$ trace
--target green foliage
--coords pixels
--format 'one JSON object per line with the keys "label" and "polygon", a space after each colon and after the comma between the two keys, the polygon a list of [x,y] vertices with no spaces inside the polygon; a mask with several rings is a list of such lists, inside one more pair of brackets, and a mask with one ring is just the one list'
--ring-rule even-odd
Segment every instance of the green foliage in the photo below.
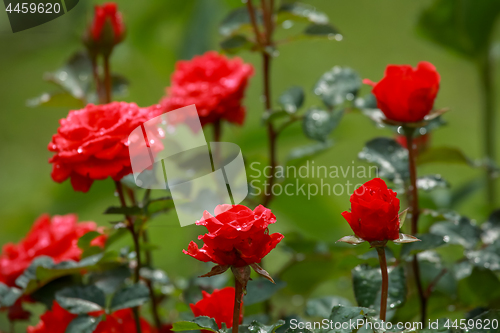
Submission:
{"label": "green foliage", "polygon": [[111,301],[110,308],[113,312],[121,309],[128,308],[136,307],[141,305],[145,303],[149,300],[149,292],[148,288],[144,285],[140,283],[138,283],[122,288],[116,292]]}
{"label": "green foliage", "polygon": [[329,112],[321,109],[315,108],[310,108],[304,116],[302,124],[304,133],[308,138],[319,141],[324,142],[326,141],[328,136],[338,125],[343,115],[343,111],[339,111],[335,113]]}
{"label": "green foliage", "polygon": [[353,102],[361,86],[361,80],[358,74],[350,68],[346,67],[335,66],[330,70],[323,74],[316,84],[313,92],[320,97],[327,107],[332,108],[347,102]]}
{"label": "green foliage", "polygon": [[318,24],[327,24],[329,21],[328,16],[311,5],[298,2],[290,2],[288,3],[283,3],[278,10],[277,17],[277,23],[280,24],[288,20],[300,22],[306,22]]}
{"label": "green foliage", "polygon": [[94,332],[94,331],[100,322],[101,321],[101,317],[94,317],[86,315],[81,315],[76,318],[70,322],[70,323],[66,329],[65,333],[90,333]]}
{"label": "green foliage", "polygon": [[200,330],[202,329],[208,331],[215,332],[219,332],[219,329],[214,319],[205,316],[197,317],[190,321],[182,321],[174,323],[173,326],[172,331],[183,331]]}
{"label": "green foliage", "polygon": [[342,297],[336,296],[322,296],[324,297],[313,298],[308,300],[306,305],[305,312],[308,316],[314,317],[327,318],[331,314],[333,307],[338,305],[347,306],[351,306],[350,301]]}
{"label": "green foliage", "polygon": [[286,286],[285,282],[279,280],[275,280],[275,284],[266,279],[260,278],[258,279],[249,281],[247,285],[247,293],[244,297],[244,304],[247,306],[265,301],[271,298],[278,291]]}
{"label": "green foliage", "polygon": [[279,102],[285,111],[291,114],[295,113],[299,109],[301,108],[304,102],[305,96],[302,87],[298,86],[292,86],[280,95]]}
{"label": "green foliage", "polygon": [[471,220],[465,217],[461,217],[459,220],[439,222],[433,225],[430,230],[431,233],[437,235],[444,237],[445,241],[451,244],[457,244],[462,245],[465,249],[470,249],[474,248],[480,239],[481,231],[476,225],[471,222]]}
{"label": "green foliage", "polygon": [[79,315],[101,310],[105,307],[105,297],[104,292],[97,287],[92,285],[87,286],[77,286],[66,288],[56,293],[55,298],[61,307],[74,314],[79,314]]}

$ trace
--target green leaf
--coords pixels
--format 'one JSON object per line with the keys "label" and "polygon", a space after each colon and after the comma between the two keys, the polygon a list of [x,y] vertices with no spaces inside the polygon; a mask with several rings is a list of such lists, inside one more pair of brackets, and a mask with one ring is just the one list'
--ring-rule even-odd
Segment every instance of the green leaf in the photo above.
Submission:
{"label": "green leaf", "polygon": [[22,295],[23,293],[21,289],[13,287],[9,287],[3,283],[0,283],[0,307],[9,307],[13,305]]}
{"label": "green leaf", "polygon": [[302,125],[304,133],[308,138],[319,141],[324,142],[326,141],[329,135],[338,125],[343,115],[343,111],[339,111],[335,113],[332,113],[321,109],[315,108],[310,108],[306,113],[303,118]]}
{"label": "green leaf", "polygon": [[420,241],[418,238],[412,235],[401,233],[399,233],[399,238],[391,241],[396,244],[402,244],[418,242]]}
{"label": "green leaf", "polygon": [[213,332],[218,332],[219,330],[218,326],[214,319],[205,316],[197,317],[190,321],[182,321],[173,323],[172,331],[182,331],[203,330],[207,330]]}
{"label": "green leaf", "polygon": [[474,248],[480,239],[481,232],[479,228],[474,224],[466,217],[462,217],[457,221],[449,221],[439,222],[432,225],[430,229],[430,233],[441,236],[443,236],[445,241],[451,244],[457,244],[461,245],[466,249],[470,249]]}
{"label": "green leaf", "polygon": [[94,285],[101,289],[107,294],[111,294],[116,292],[121,286],[125,281],[125,280],[131,276],[130,268],[126,265],[122,265],[111,269],[107,269],[103,271],[99,271],[93,272],[89,274],[89,283]]}
{"label": "green leaf", "polygon": [[[366,307],[378,310],[380,306],[381,288],[382,278],[380,268],[373,268],[367,265],[359,265],[352,270],[353,284],[355,296],[357,302],[359,306]],[[406,301],[406,279],[403,266],[388,267],[389,275],[389,286],[388,299],[387,303],[390,310],[400,307]]]}
{"label": "green leaf", "polygon": [[272,122],[279,119],[286,118],[290,118],[290,113],[284,110],[274,110],[276,111],[266,112],[264,113],[262,117],[262,123],[265,124]]}
{"label": "green leaf", "polygon": [[432,41],[463,56],[471,58],[475,58],[482,54],[487,53],[493,29],[500,10],[500,3],[495,0],[485,0],[481,1],[467,0],[456,1],[454,0],[438,0],[433,2],[431,6],[422,12],[418,24],[418,29],[421,34]]}
{"label": "green leaf", "polygon": [[446,244],[445,238],[440,235],[432,234],[426,233],[428,234],[419,234],[415,236],[422,241],[407,244],[403,244],[400,254],[401,257],[404,258],[410,255],[416,254],[420,252],[436,248]]}
{"label": "green leaf", "polygon": [[63,67],[54,72],[45,74],[44,79],[56,84],[64,90],[70,93],[74,97],[81,100],[85,100],[93,80],[92,67],[91,61],[86,52],[81,52],[73,55]]}
{"label": "green leaf", "polygon": [[285,282],[278,280],[276,280],[274,284],[268,280],[263,278],[259,279],[248,281],[247,288],[247,293],[244,297],[244,303],[246,306],[262,302],[266,300],[271,298],[275,293],[286,286]]}
{"label": "green leaf", "polygon": [[334,40],[340,40],[342,39],[342,35],[340,33],[336,28],[329,24],[318,24],[314,23],[309,25],[308,25],[304,31],[304,34],[309,37],[326,37],[329,39]]}
{"label": "green leaf", "polygon": [[417,178],[417,188],[425,191],[429,191],[433,190],[437,188],[449,188],[449,183],[439,175],[435,174],[437,175],[429,175]]}
{"label": "green leaf", "polygon": [[285,324],[285,320],[278,320],[278,322],[272,325],[267,326],[261,323],[254,320],[248,325],[240,325],[238,331],[242,333],[274,333],[277,329]]}
{"label": "green leaf", "polygon": [[460,261],[456,263],[455,263],[453,267],[453,273],[456,281],[457,280],[458,281],[467,277],[471,275],[473,268],[472,264],[470,262],[466,261]]}
{"label": "green leaf", "polygon": [[348,235],[350,236],[345,236],[338,240],[337,242],[342,242],[347,243],[353,245],[358,245],[365,242],[365,240],[355,235]]}
{"label": "green leaf", "polygon": [[292,86],[280,95],[279,102],[282,106],[285,111],[291,114],[296,112],[303,105],[305,96],[302,87],[298,86]]}
{"label": "green leaf", "polygon": [[231,54],[235,54],[243,50],[250,50],[256,45],[249,40],[248,40],[246,36],[242,35],[234,35],[228,37],[221,42],[220,46],[226,53]]}
{"label": "green leaf", "polygon": [[[224,36],[228,36],[245,32],[251,31],[251,22],[249,14],[246,6],[242,6],[230,12],[223,20],[219,28],[219,33]],[[260,11],[255,10],[255,16],[258,24],[262,24],[262,15]]]}
{"label": "green leaf", "polygon": [[[441,292],[455,299],[457,292],[457,283],[453,272],[448,269],[443,265],[441,257],[435,251],[426,251],[418,254],[418,258],[422,280],[425,290],[430,283],[435,283],[438,276],[442,275],[437,282],[434,287],[433,290]],[[442,276],[444,268],[446,271]]]}
{"label": "green leaf", "polygon": [[132,216],[137,215],[142,215],[144,212],[141,208],[136,206],[126,207],[115,207],[111,206],[113,207],[108,207],[104,212],[103,214],[115,214]]}
{"label": "green leaf", "polygon": [[26,105],[30,107],[37,107],[41,106],[52,107],[64,107],[70,109],[77,109],[84,108],[85,104],[84,100],[74,97],[71,93],[62,91],[64,92],[56,92],[44,93],[38,97],[33,98],[26,101]]}
{"label": "green leaf", "polygon": [[376,138],[369,141],[358,155],[358,158],[367,162],[376,164],[378,166],[379,176],[387,178],[395,183],[404,181],[409,178],[408,163],[408,151],[400,145],[393,139],[384,137],[383,137]]}
{"label": "green leaf", "polygon": [[349,101],[350,102],[354,100],[361,86],[361,80],[358,74],[353,69],[346,67],[336,66],[322,75],[314,87],[314,93],[319,96],[325,104],[327,106],[331,108]]}
{"label": "green leaf", "polygon": [[[338,305],[333,308],[329,318],[333,323],[333,327],[342,327],[341,323],[348,323],[357,322],[357,320],[367,320],[369,315],[370,316],[377,314],[374,310],[368,308],[362,307],[349,307],[341,305]],[[353,331],[350,327],[350,325],[344,325],[344,328],[336,329],[329,332],[342,333],[350,333]],[[340,325],[336,325],[336,323],[340,323]]]}
{"label": "green leaf", "polygon": [[482,233],[481,238],[484,244],[492,244],[500,239],[500,210],[496,210],[491,214],[486,222],[481,225]]}
{"label": "green leaf", "polygon": [[104,292],[95,286],[91,285],[83,287],[77,286],[66,288],[56,293],[55,298],[61,307],[74,314],[85,314],[96,311],[102,310],[105,306],[105,297]]}
{"label": "green leaf", "polygon": [[309,159],[325,151],[332,146],[332,143],[329,141],[325,142],[320,142],[310,145],[298,147],[291,150],[286,160],[287,167],[292,165],[297,166]]}
{"label": "green leaf", "polygon": [[484,269],[488,269],[492,271],[500,271],[500,242],[496,242],[491,244],[486,247],[476,251],[470,251],[466,252],[466,256],[473,265],[480,268]]}
{"label": "green leaf", "polygon": [[168,284],[170,281],[167,275],[163,270],[159,269],[153,269],[146,267],[142,267],[140,270],[140,276],[143,278],[155,283],[164,284]]}
{"label": "green leaf", "polygon": [[136,284],[122,288],[113,296],[110,307],[112,312],[122,309],[126,308],[130,308],[139,306],[145,303],[149,300],[149,292],[148,288],[144,285],[137,282]]}
{"label": "green leaf", "polygon": [[280,24],[287,20],[309,22],[319,24],[327,24],[329,21],[328,17],[325,13],[318,11],[315,7],[307,4],[296,2],[290,3],[283,3],[278,10],[277,17],[277,23]]}
{"label": "green leaf", "polygon": [[309,299],[306,304],[305,312],[308,316],[315,317],[324,318],[328,318],[330,315],[334,306],[341,305],[346,306],[350,306],[352,305],[349,300],[339,296],[325,296],[316,298]]}
{"label": "green leaf", "polygon": [[92,246],[91,243],[95,238],[101,236],[102,234],[96,231],[90,231],[85,234],[78,239],[78,246],[83,252],[81,258],[85,258],[89,256],[97,254],[103,251],[102,247],[96,246]]}
{"label": "green leaf", "polygon": [[94,317],[85,315],[81,315],[71,321],[67,327],[64,333],[93,333],[100,322],[102,318],[100,317]]}
{"label": "green leaf", "polygon": [[[487,333],[500,332],[498,324],[500,320],[500,310],[493,310],[493,309],[484,312],[477,316],[472,319],[475,324],[473,328],[466,331],[469,333]],[[490,323],[488,329],[484,328],[486,327],[485,323]],[[478,323],[482,323],[482,327],[480,329]],[[498,320],[495,322],[492,320]]]}
{"label": "green leaf", "polygon": [[447,147],[431,147],[418,156],[417,160],[417,164],[421,165],[429,163],[448,163],[455,164],[474,165],[474,162],[469,159],[461,150],[455,148]]}

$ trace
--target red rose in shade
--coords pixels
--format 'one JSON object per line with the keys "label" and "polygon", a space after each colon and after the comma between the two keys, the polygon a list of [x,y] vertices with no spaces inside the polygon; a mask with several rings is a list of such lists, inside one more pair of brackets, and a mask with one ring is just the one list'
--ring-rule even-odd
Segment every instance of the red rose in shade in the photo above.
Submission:
{"label": "red rose in shade", "polygon": [[211,261],[220,265],[231,265],[237,267],[241,267],[255,263],[259,263],[263,257],[269,253],[285,237],[279,233],[269,234],[268,225],[276,222],[276,217],[270,210],[260,205],[253,210],[242,205],[220,205],[215,208],[215,217],[211,216],[206,210],[202,220],[196,222],[197,225],[205,226],[208,230],[207,234],[197,237],[205,243],[200,250],[195,242],[191,241],[187,251],[183,249],[183,253],[187,254],[203,262],[209,262]]}
{"label": "red rose in shade", "polygon": [[[430,136],[429,132],[428,134],[420,135],[416,137],[413,138],[413,144],[416,145],[416,149],[417,153],[421,153],[427,149],[429,145]],[[407,149],[408,149],[407,140],[405,135],[396,135],[396,142],[397,142],[403,147]]]}
{"label": "red rose in shade", "polygon": [[[191,309],[195,317],[203,316],[207,316],[214,319],[221,330],[222,326],[222,323],[225,323],[227,328],[231,328],[233,325],[233,317],[235,293],[235,289],[232,287],[227,287],[220,290],[215,289],[212,294],[202,291],[203,298],[195,304],[190,304]],[[243,314],[241,310],[239,324],[241,324],[243,320]]]}
{"label": "red rose in shade", "polygon": [[[56,263],[67,260],[72,260],[79,261],[82,251],[77,245],[78,239],[88,232],[98,230],[97,225],[93,222],[82,222],[78,223],[76,215],[71,214],[69,215],[48,217],[50,215],[43,215],[37,219],[25,238],[17,244],[8,244],[4,245],[0,258],[0,282],[10,286],[15,286],[15,281],[31,263],[33,259],[41,255],[52,257]],[[107,237],[104,235],[96,238],[92,241],[91,245],[103,247]]]}
{"label": "red rose in shade", "polygon": [[100,6],[98,5],[95,6],[95,12],[92,24],[90,28],[91,36],[94,42],[101,42],[108,36],[104,36],[103,32],[105,28],[107,21],[110,26],[112,34],[112,41],[116,44],[120,42],[123,38],[125,31],[125,27],[122,21],[122,17],[121,13],[117,9],[117,4],[110,2],[111,3],[106,3]]}
{"label": "red rose in shade", "polygon": [[214,51],[210,51],[201,56],[196,56],[191,60],[177,62],[175,71],[171,79],[171,85],[167,90],[167,96],[160,103],[164,111],[170,111],[190,105],[195,104],[201,121],[201,126],[223,119],[240,125],[244,123],[245,109],[241,104],[249,78],[253,73],[253,66],[245,63],[239,58],[228,59]]}
{"label": "red rose in shade", "polygon": [[376,241],[394,240],[399,238],[399,233],[400,225],[399,216],[400,202],[396,197],[396,193],[387,187],[386,183],[381,178],[374,178],[357,189],[350,197],[351,207],[351,212],[346,211],[341,214],[346,219],[354,233],[359,237],[369,242]]}
{"label": "red rose in shade", "polygon": [[[28,327],[27,333],[64,333],[69,324],[77,315],[71,313],[64,309],[55,301],[51,309],[40,316],[40,320],[37,325]],[[106,316],[105,320],[100,322],[94,331],[94,333],[137,333],[133,314],[131,309],[123,309]],[[154,333],[155,331],[147,321],[141,318],[140,320],[141,326],[142,333]]]}
{"label": "red rose in shade", "polygon": [[386,69],[384,78],[376,84],[366,78],[363,82],[373,86],[372,93],[376,96],[378,108],[385,114],[387,119],[399,122],[418,122],[423,120],[425,116],[429,114],[433,107],[434,101],[439,89],[440,76],[433,65],[427,62],[420,62],[415,69],[408,65],[389,65]]}
{"label": "red rose in shade", "polygon": [[[139,108],[135,103],[114,102],[109,104],[101,105],[88,104],[84,109],[76,111],[70,111],[67,118],[61,119],[58,133],[54,135],[48,146],[49,150],[56,153],[49,161],[53,164],[52,177],[55,182],[62,182],[69,178],[75,191],[88,192],[94,180],[101,180],[110,177],[114,180],[119,180],[126,175],[132,173],[129,150],[128,136],[134,129],[154,116],[152,108]],[[148,133],[148,139],[158,141],[153,149],[162,149],[159,138],[163,135],[159,133]],[[143,137],[135,138],[143,144],[137,146],[138,152],[133,156],[138,157],[143,151],[140,147],[145,147],[146,143]],[[149,137],[157,134],[157,137]],[[149,155],[144,157],[149,159]]]}

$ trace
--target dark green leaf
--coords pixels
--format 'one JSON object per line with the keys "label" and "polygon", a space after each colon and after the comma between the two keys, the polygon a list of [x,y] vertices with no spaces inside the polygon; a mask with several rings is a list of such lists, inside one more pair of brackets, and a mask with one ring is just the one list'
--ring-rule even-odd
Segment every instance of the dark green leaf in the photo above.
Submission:
{"label": "dark green leaf", "polygon": [[449,187],[449,183],[439,175],[426,175],[428,176],[419,177],[417,180],[417,187],[425,191],[430,191],[436,188],[447,188]]}
{"label": "dark green leaf", "polygon": [[235,54],[243,50],[249,50],[253,48],[254,44],[243,35],[233,35],[235,36],[230,36],[223,40],[220,44],[220,46],[226,53],[231,54]]}
{"label": "dark green leaf", "polygon": [[113,312],[121,309],[128,308],[136,307],[141,305],[145,303],[149,300],[149,291],[147,287],[142,284],[138,283],[133,285],[125,287],[117,291],[117,292],[112,298],[110,307]]}
{"label": "dark green leaf", "polygon": [[143,278],[156,283],[162,284],[166,284],[170,281],[167,275],[163,270],[159,269],[153,269],[146,267],[142,267],[140,270],[140,276]]}
{"label": "dark green leaf", "polygon": [[336,39],[336,40],[340,40],[342,39],[342,35],[340,33],[336,28],[329,24],[317,24],[313,23],[306,27],[305,31],[304,29],[304,33],[306,36],[317,37],[326,37],[333,40]]}
{"label": "dark green leaf", "polygon": [[304,133],[308,138],[319,141],[324,142],[327,140],[328,136],[338,125],[343,115],[343,111],[337,111],[336,113],[332,113],[327,111],[316,108],[311,108],[305,113],[303,120],[302,125]]}
{"label": "dark green leaf", "polygon": [[285,320],[278,320],[278,322],[272,325],[267,326],[261,323],[254,320],[248,325],[240,325],[238,331],[242,333],[274,333],[276,330],[278,328],[285,324]]}
{"label": "dark green leaf", "polygon": [[496,210],[491,214],[486,222],[481,225],[482,233],[481,240],[482,238],[483,243],[488,244],[492,244],[500,239],[500,210]]}
{"label": "dark green leaf", "polygon": [[102,271],[93,272],[89,274],[89,280],[91,284],[95,285],[102,290],[107,294],[111,294],[115,292],[120,288],[127,278],[131,276],[130,268],[126,265],[122,265],[115,268],[109,269]]}
{"label": "dark green leaf", "polygon": [[23,293],[22,290],[14,287],[9,287],[3,283],[0,283],[0,307],[8,307],[12,306]]}
{"label": "dark green leaf", "polygon": [[[454,274],[444,266],[440,257],[435,251],[426,251],[418,254],[418,258],[421,277],[425,290],[431,283],[434,285],[433,290],[441,292],[453,298],[455,298],[457,291],[457,283]],[[436,280],[439,276],[439,280]]]}
{"label": "dark green leaf", "polygon": [[466,217],[462,217],[457,221],[450,221],[438,222],[431,226],[430,231],[431,233],[436,235],[443,236],[445,241],[451,244],[458,244],[462,246],[467,249],[472,249],[479,242],[481,233],[480,229],[474,224]]}
{"label": "dark green leaf", "polygon": [[[375,311],[371,309],[363,307],[349,307],[341,305],[338,305],[333,308],[329,318],[332,322],[333,327],[343,327],[335,323],[348,323],[357,322],[357,320],[366,320],[370,316],[375,315]],[[350,333],[353,331],[350,325],[345,325],[344,328],[337,329],[337,328],[329,332],[342,333]]]}
{"label": "dark green leaf", "polygon": [[262,117],[262,121],[264,124],[275,121],[276,120],[284,118],[290,118],[290,114],[287,111],[283,110],[276,110],[278,111],[265,112]]}
{"label": "dark green leaf", "polygon": [[351,302],[342,297],[338,296],[325,296],[317,298],[309,299],[306,304],[305,312],[308,316],[315,317],[324,318],[328,318],[330,315],[334,306],[340,305],[347,306],[351,306]]}
{"label": "dark green leaf", "polygon": [[121,207],[109,207],[105,210],[104,214],[117,214],[130,216],[137,215],[141,215],[144,213],[142,209],[141,208],[136,206],[128,207],[123,207],[119,206]]}
{"label": "dark green leaf", "polygon": [[453,267],[453,271],[455,279],[456,280],[458,281],[471,275],[473,268],[472,264],[470,262],[466,261],[458,261]]}
{"label": "dark green leaf", "polygon": [[418,29],[426,38],[463,56],[471,58],[475,58],[480,55],[486,53],[490,44],[490,40],[494,25],[497,17],[500,12],[500,3],[495,0],[485,0],[481,1],[467,0],[456,1],[454,0],[435,0],[431,6],[422,12],[418,24]]}
{"label": "dark green leaf", "polygon": [[291,150],[287,158],[287,163],[286,161],[287,166],[291,165],[295,165],[295,166],[299,165],[305,161],[325,151],[332,146],[332,142],[326,141],[328,142],[319,142],[311,145],[299,147]]}
{"label": "dark green leaf", "polygon": [[65,333],[93,333],[96,328],[101,321],[101,317],[95,317],[83,315],[72,320],[66,328]]}
{"label": "dark green leaf", "polygon": [[205,316],[197,317],[190,321],[182,321],[174,323],[173,326],[172,331],[184,331],[201,330],[201,329],[210,331],[214,332],[218,332],[219,330],[218,326],[214,319]]}
{"label": "dark green leaf", "polygon": [[261,279],[252,280],[248,282],[247,287],[247,293],[244,297],[244,303],[246,306],[262,302],[270,298],[278,291],[286,286],[285,282],[278,280],[275,281],[275,284],[266,279],[260,278]]}
{"label": "dark green leaf", "polygon": [[90,312],[102,310],[105,306],[105,296],[102,290],[92,285],[82,287],[78,286],[66,288],[56,293],[55,298],[61,307],[74,314],[86,314]]}
{"label": "dark green leaf", "polygon": [[85,106],[85,102],[81,99],[76,98],[68,92],[57,92],[43,93],[41,96],[27,100],[26,105],[30,107],[46,106],[47,107],[64,107],[70,109],[79,109]]}
{"label": "dark green leaf", "polygon": [[[224,36],[228,36],[239,33],[247,31],[251,31],[251,23],[249,14],[246,6],[243,6],[234,10],[227,15],[223,20],[219,28],[219,33]],[[255,10],[255,16],[258,24],[262,24],[262,16],[260,11]]]}
{"label": "dark green leaf", "polygon": [[[476,323],[472,329],[467,330],[468,333],[496,333],[500,332],[500,328],[499,324],[500,318],[500,310],[493,310],[493,309],[484,312],[481,314],[473,318],[473,322]],[[478,323],[482,323],[481,328],[479,327]],[[486,323],[489,323],[488,328],[486,328]]]}
{"label": "dark green leaf", "polygon": [[355,98],[361,86],[361,80],[358,74],[353,69],[346,67],[335,66],[330,70],[323,74],[316,84],[314,89],[314,93],[319,96],[327,106],[331,108],[344,103],[347,101],[354,101]]}
{"label": "dark green leaf", "polygon": [[326,14],[317,10],[314,6],[307,4],[296,2],[290,3],[283,3],[278,10],[277,19],[278,24],[280,24],[287,20],[309,22],[319,24],[327,24],[329,20]]}
{"label": "dark green leaf", "polygon": [[484,269],[488,269],[492,271],[500,271],[500,242],[497,241],[480,250],[474,251],[470,251],[466,252],[466,256],[473,265],[480,268]]}
{"label": "dark green leaf", "polygon": [[434,234],[419,234],[415,236],[420,239],[420,242],[416,242],[405,244],[402,247],[400,255],[403,258],[409,255],[412,255],[424,251],[436,248],[445,244],[446,242],[443,236]]}
{"label": "dark green leaf", "polygon": [[[379,309],[380,305],[381,289],[382,278],[380,268],[373,268],[367,265],[359,265],[353,269],[352,274],[355,297],[359,306]],[[394,267],[389,267],[389,282],[388,309],[394,309],[402,305],[406,299],[406,279],[403,267],[401,266]]]}
{"label": "dark green leaf", "polygon": [[280,95],[279,99],[279,103],[282,105],[283,109],[289,113],[295,113],[299,109],[300,109],[303,104],[305,96],[302,87],[298,86],[292,86]]}
{"label": "dark green leaf", "polygon": [[367,142],[364,148],[358,155],[359,158],[368,162],[376,164],[378,166],[379,176],[385,177],[394,182],[402,182],[409,178],[408,163],[408,151],[400,145],[393,139],[383,137],[379,137]]}

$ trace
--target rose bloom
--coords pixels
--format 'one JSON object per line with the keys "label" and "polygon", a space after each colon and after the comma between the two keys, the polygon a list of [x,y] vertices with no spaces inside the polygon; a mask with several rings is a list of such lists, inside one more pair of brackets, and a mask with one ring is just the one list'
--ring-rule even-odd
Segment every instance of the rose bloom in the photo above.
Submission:
{"label": "rose bloom", "polygon": [[[429,147],[430,135],[428,132],[427,134],[421,135],[418,136],[413,138],[413,144],[416,145],[416,149],[417,153],[421,153],[427,149]],[[395,139],[396,139],[397,144],[398,143],[403,147],[407,149],[408,149],[408,147],[407,140],[405,135],[401,135],[397,134]]]}
{"label": "rose bloom", "polygon": [[[206,316],[215,319],[220,330],[222,327],[222,323],[225,323],[227,328],[231,328],[233,325],[233,316],[235,293],[235,289],[232,287],[227,287],[220,290],[215,289],[212,294],[202,291],[203,298],[195,304],[190,304],[191,309],[195,317]],[[243,320],[243,311],[242,313],[243,306],[241,306],[239,324],[241,324]]]}
{"label": "rose bloom", "polygon": [[[164,111],[170,111],[190,105],[195,103],[202,126],[224,119],[232,123],[243,124],[245,117],[245,109],[242,102],[249,77],[253,74],[253,66],[245,63],[239,58],[229,59],[212,50],[203,55],[195,57],[188,61],[178,61],[174,72],[171,78],[171,86],[167,88],[167,96],[160,103]],[[182,122],[183,118],[177,121]]]}
{"label": "rose bloom", "polygon": [[350,196],[351,208],[351,212],[346,211],[341,214],[346,219],[354,233],[359,237],[369,242],[376,241],[394,240],[399,238],[399,232],[400,226],[399,215],[400,203],[396,193],[387,187],[386,183],[381,178],[374,178],[361,186]]}
{"label": "rose bloom", "polygon": [[[37,325],[28,327],[27,333],[64,333],[70,322],[78,316],[69,312],[61,307],[58,303],[54,301],[52,308],[40,316],[40,320]],[[122,309],[124,310],[119,310],[110,315],[106,315],[106,319],[99,323],[93,333],[133,333],[137,332],[133,314],[131,309]],[[156,330],[145,320],[140,318],[141,329],[143,333],[154,333]],[[102,315],[102,313],[96,313],[95,317]]]}
{"label": "rose bloom", "polygon": [[183,253],[187,254],[203,262],[213,262],[220,265],[231,265],[236,267],[240,267],[260,262],[262,258],[268,254],[285,237],[279,233],[269,234],[268,225],[276,222],[276,217],[270,210],[260,205],[253,210],[242,205],[220,205],[215,208],[215,217],[211,216],[206,210],[202,219],[195,224],[204,226],[208,229],[208,233],[197,237],[205,243],[200,250],[195,242],[191,241],[187,251],[183,249]]}
{"label": "rose bloom", "polygon": [[[90,104],[78,111],[70,111],[67,118],[61,119],[58,131],[53,137],[47,148],[56,154],[48,161],[53,164],[52,179],[57,182],[62,182],[69,178],[75,191],[88,192],[94,180],[101,180],[110,177],[116,182],[132,172],[130,158],[128,136],[138,126],[154,117],[150,108],[139,108],[135,103],[114,102],[109,104],[101,105]],[[141,153],[149,160],[145,141],[143,137],[138,137],[134,140],[140,140],[138,146],[134,145],[138,150],[133,156],[139,158]],[[163,136],[159,130],[158,133],[148,133],[148,139],[159,143],[154,145],[154,149],[163,149],[159,139]]]}
{"label": "rose bloom", "polygon": [[[69,215],[57,216],[42,215],[37,219],[25,238],[21,240],[18,244],[9,243],[4,246],[0,258],[0,282],[10,286],[15,286],[15,281],[31,263],[36,257],[44,255],[53,258],[56,263],[67,260],[72,260],[79,261],[82,251],[77,244],[79,238],[88,232],[99,230],[97,226],[94,222],[77,222],[77,216],[69,213]],[[107,237],[103,235],[94,239],[90,244],[93,245],[103,247]]]}
{"label": "rose bloom", "polygon": [[109,23],[112,29],[113,35],[113,40],[115,44],[120,42],[123,38],[125,31],[125,27],[122,21],[122,17],[121,13],[117,9],[117,4],[112,2],[108,2],[110,3],[105,3],[101,6],[97,5],[95,7],[95,12],[94,16],[93,21],[90,27],[90,31],[92,38],[94,42],[100,42],[106,36],[103,36],[103,32],[106,22],[110,22]]}
{"label": "rose bloom", "polygon": [[376,96],[378,108],[385,114],[387,119],[399,122],[418,122],[423,120],[426,115],[432,110],[435,99],[439,89],[440,77],[434,66],[428,62],[420,62],[415,69],[408,65],[389,65],[386,69],[384,78],[377,83],[375,83],[367,79],[362,82],[373,86],[372,93]]}

